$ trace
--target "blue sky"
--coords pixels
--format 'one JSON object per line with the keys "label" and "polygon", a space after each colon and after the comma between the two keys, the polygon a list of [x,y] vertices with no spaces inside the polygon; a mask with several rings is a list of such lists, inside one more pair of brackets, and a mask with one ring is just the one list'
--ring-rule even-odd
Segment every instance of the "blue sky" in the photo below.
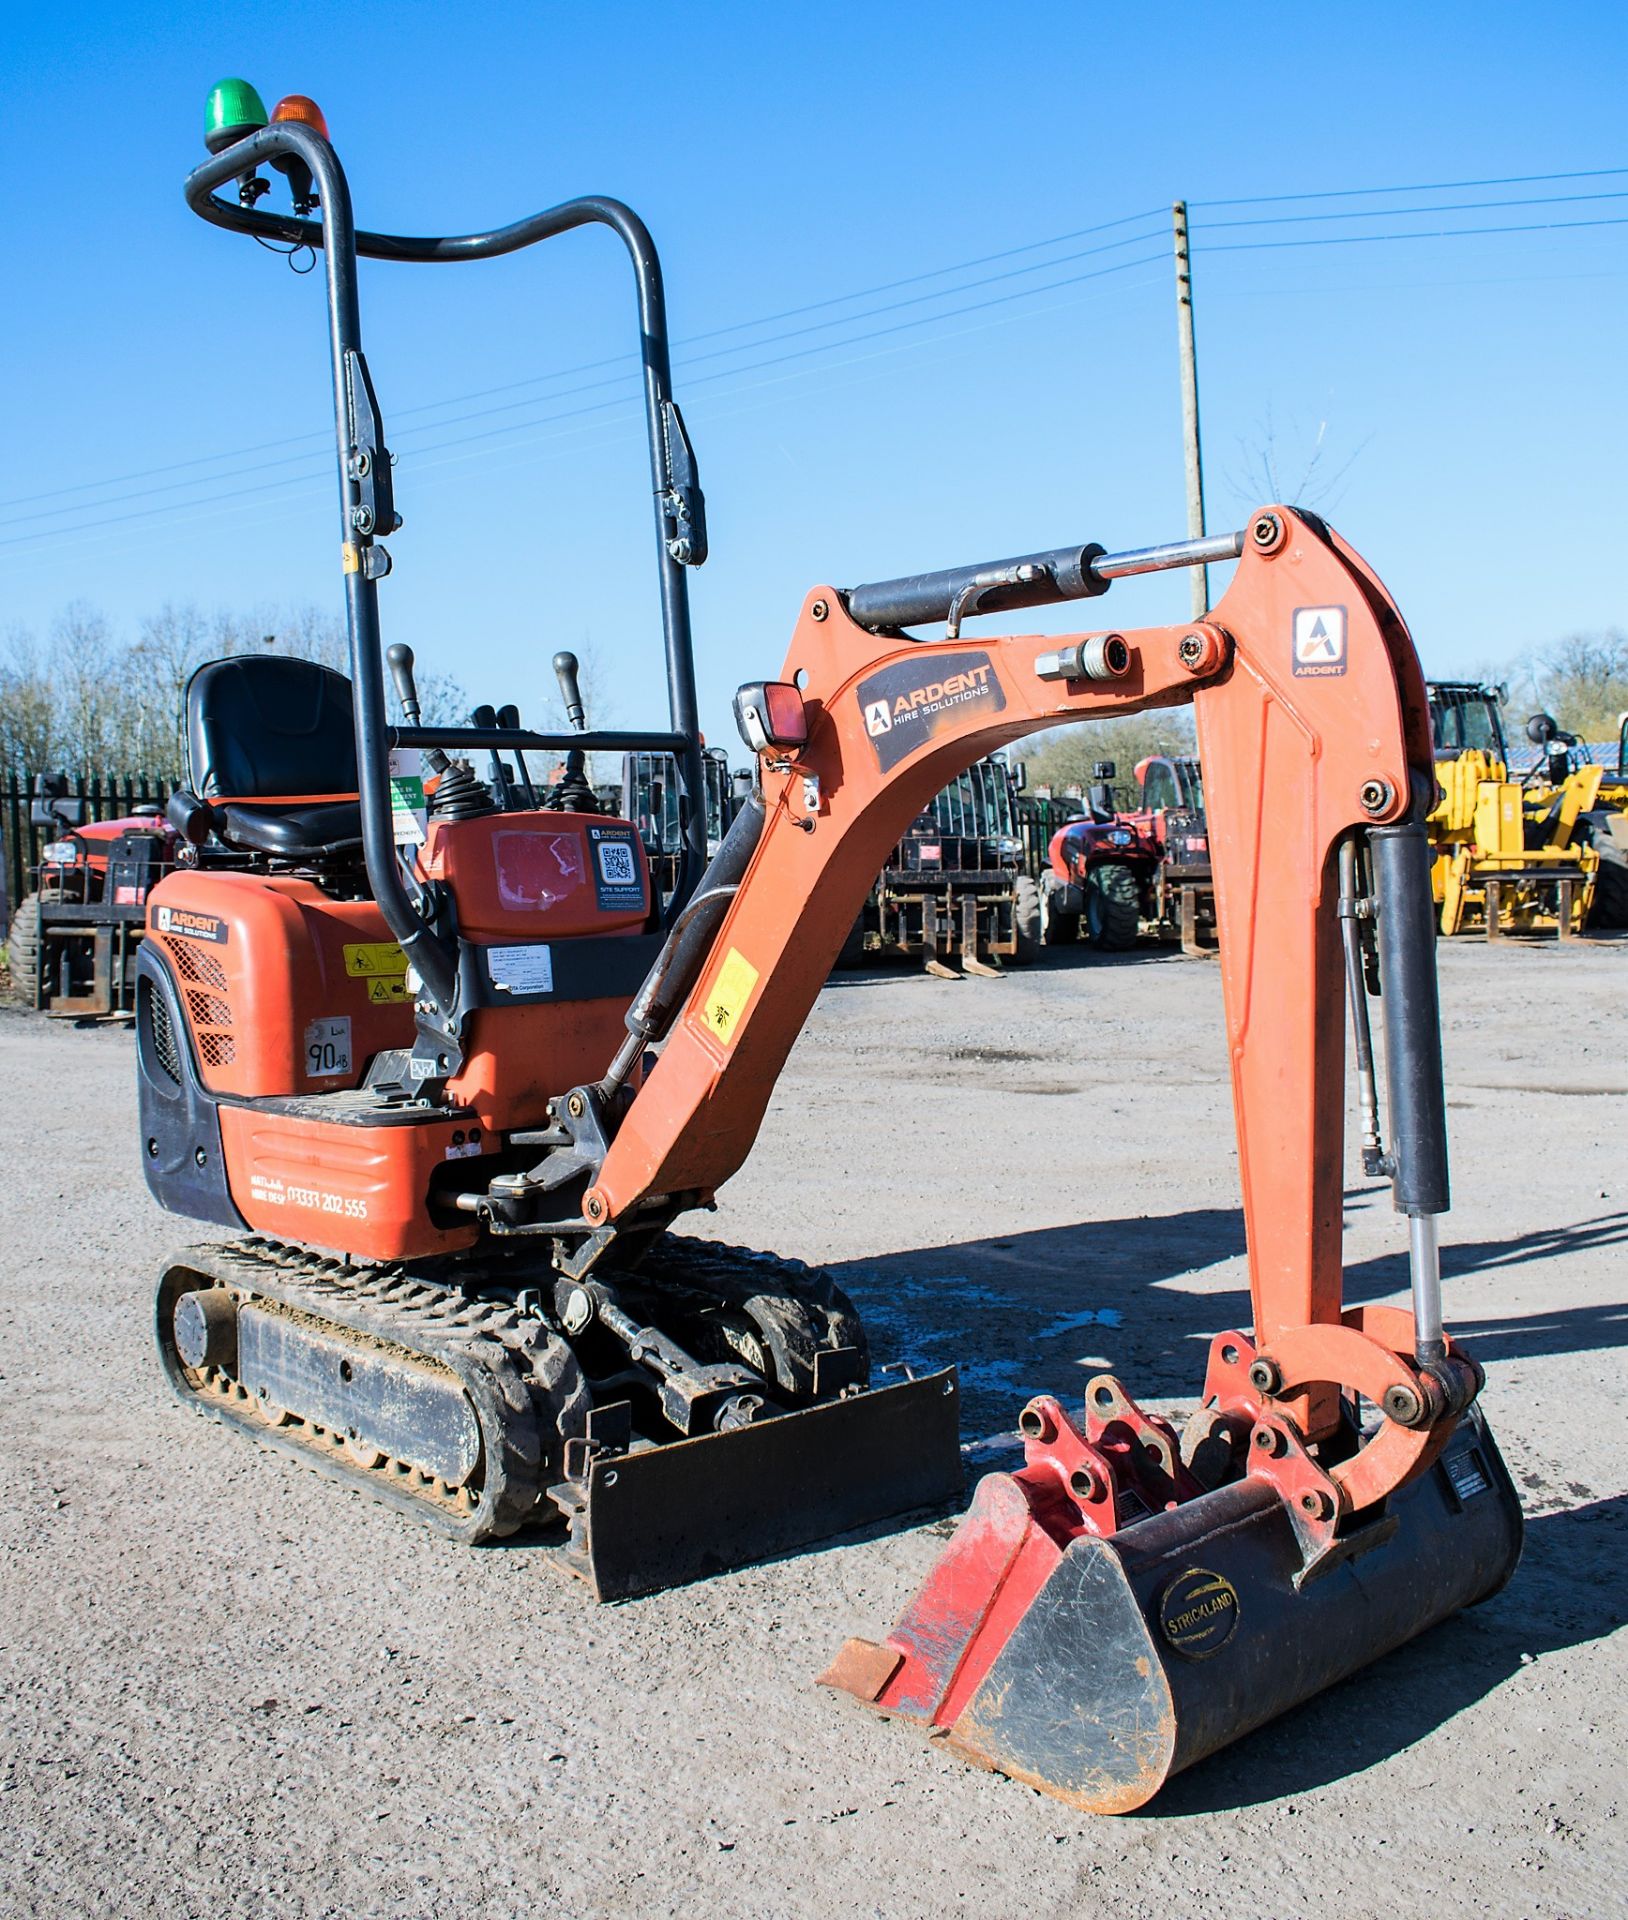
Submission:
{"label": "blue sky", "polygon": [[[1261,9],[1257,6],[686,5],[105,6],[13,15],[3,53],[9,285],[0,323],[8,379],[0,419],[0,623],[41,627],[78,595],[127,628],[160,603],[339,602],[328,380],[320,285],[246,240],[204,227],[181,202],[210,83],[227,72],[322,102],[364,225],[420,232],[486,227],[587,190],[621,195],[646,216],[663,251],[683,404],[709,499],[713,558],[693,580],[704,723],[722,741],[734,685],[776,670],[806,589],[1087,539],[1134,546],[1185,530],[1168,202],[1191,200],[1210,524],[1235,524],[1262,493],[1265,449],[1292,484],[1322,443],[1310,494],[1392,586],[1435,673],[1481,666],[1568,631],[1623,623],[1626,224],[1628,200],[1623,113],[1628,14],[1619,4]],[[581,234],[478,268],[365,268],[363,329],[397,464],[396,571],[383,590],[386,631],[461,678],[473,696],[539,710],[554,648],[586,645],[598,658],[602,720],[658,722],[660,657],[627,271],[610,236]],[[1182,617],[1183,580],[1116,587],[1121,624]],[[1374,242],[1368,236],[1477,226],[1541,230]],[[1462,189],[1439,184],[1562,173],[1592,176]],[[1377,186],[1433,190],[1295,201]]]}

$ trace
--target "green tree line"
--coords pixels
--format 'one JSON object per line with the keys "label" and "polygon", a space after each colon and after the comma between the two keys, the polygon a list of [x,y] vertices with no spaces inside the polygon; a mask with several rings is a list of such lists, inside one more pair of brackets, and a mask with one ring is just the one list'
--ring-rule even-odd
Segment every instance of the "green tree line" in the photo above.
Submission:
{"label": "green tree line", "polygon": [[[15,625],[0,638],[0,765],[18,772],[63,771],[72,775],[108,771],[173,774],[185,767],[185,687],[196,667],[215,658],[252,653],[300,658],[347,670],[348,651],[343,619],[311,605],[207,611],[192,603],[168,604],[137,622],[133,633],[118,633],[103,613],[86,602],[74,602],[43,633]],[[419,673],[419,686],[427,721],[439,725],[466,719],[470,702],[461,685],[448,673]]]}

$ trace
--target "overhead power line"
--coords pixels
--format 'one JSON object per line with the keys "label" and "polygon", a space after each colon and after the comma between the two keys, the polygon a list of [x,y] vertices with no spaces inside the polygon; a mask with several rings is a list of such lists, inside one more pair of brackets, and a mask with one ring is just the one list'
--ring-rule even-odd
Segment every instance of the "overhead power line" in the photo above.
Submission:
{"label": "overhead power line", "polygon": [[[588,418],[622,408],[631,414],[640,401],[635,394],[535,421],[519,423],[504,431],[517,437],[499,451],[490,472],[510,471],[521,462],[512,457],[520,447],[577,438],[579,444],[604,444],[623,423]],[[802,367],[720,393],[725,403],[745,396],[766,394],[770,388],[812,374],[824,377],[913,349],[914,342],[900,342],[868,352],[851,355],[819,367]],[[173,504],[167,512],[177,517],[166,521],[166,529],[234,517],[256,510],[260,502],[235,498],[207,498]],[[35,544],[12,559],[48,558],[56,565],[63,554],[90,547],[107,547],[107,541],[120,539],[120,531],[95,533],[83,527],[64,531],[86,533],[83,540],[47,549],[38,544],[50,535],[28,536]],[[436,485],[437,478],[451,468],[488,455],[465,452],[450,452],[446,458],[416,462],[411,472],[414,489]],[[1030,315],[1005,313],[955,329],[928,343],[932,346],[953,342]],[[329,502],[302,495],[271,503],[274,512],[329,512]],[[746,398],[743,403],[707,411],[708,424],[756,411],[765,401]],[[139,550],[147,530],[123,529],[127,544],[107,549],[112,555]],[[1081,303],[1079,297],[1029,311],[1050,315],[1071,309]],[[316,476],[297,476],[274,483],[266,491],[280,491],[308,483]],[[1124,284],[1134,289],[1162,283],[1162,273]],[[985,307],[1005,307],[1013,303],[1011,297],[981,304]],[[784,357],[797,362],[809,358],[807,351]],[[1165,266],[1163,254],[1143,264]],[[832,342],[832,349],[858,343]],[[447,444],[454,447],[468,444],[458,440]]]}
{"label": "overhead power line", "polygon": [[1313,238],[1242,242],[1201,243],[1195,239],[1195,251],[1211,253],[1387,243],[1514,233],[1549,232],[1628,225],[1628,216],[1613,218],[1426,230],[1387,234],[1325,236]]}
{"label": "overhead power line", "polygon": [[1362,188],[1354,188],[1227,199],[1189,200],[1189,208],[1201,208],[1258,205],[1363,197],[1375,197],[1398,193],[1470,190],[1480,188],[1628,176],[1628,167],[1578,171]]}
{"label": "overhead power line", "polygon": [[1515,208],[1628,200],[1628,189],[1601,193],[1428,204],[1414,207],[1368,208],[1304,214],[1261,216],[1251,218],[1202,222],[1205,231],[1239,228],[1350,220],[1372,220],[1473,211],[1488,211]]}
{"label": "overhead power line", "polygon": [[[1144,211],[891,281],[675,339],[674,347],[690,345],[777,322],[981,266],[1163,216],[1162,206]],[[167,474],[232,458],[244,458],[301,440],[323,441],[327,436],[316,433],[279,439],[224,453],[208,455],[29,495],[0,500],[0,509]],[[518,381],[395,410],[392,417],[397,420],[582,372],[594,371],[635,357],[624,352]]]}
{"label": "overhead power line", "polygon": [[[1046,283],[836,340],[701,374],[686,383],[690,389],[788,363],[977,312],[981,312],[1163,261],[1162,251]],[[410,449],[415,458],[633,404],[639,396],[631,393],[540,417]],[[185,512],[207,502],[192,500],[151,507],[98,519],[76,522],[68,527],[44,529],[0,539],[0,549],[90,532],[96,529]],[[286,476],[281,479],[233,489],[237,494],[252,495],[310,483],[322,477],[317,473]],[[611,383],[600,381],[546,397],[551,402]],[[749,344],[744,350],[774,344],[772,340]],[[211,481],[226,482],[232,475],[209,476]],[[872,310],[872,317],[893,309],[879,307]],[[98,502],[91,507],[92,512],[113,502]],[[125,498],[147,497],[139,493]]]}
{"label": "overhead power line", "polygon": [[[1604,218],[1271,240],[1210,242],[1204,236],[1211,232],[1332,220],[1430,217],[1444,213],[1622,200],[1628,193],[1602,192],[1412,207],[1371,208],[1194,223],[1194,249],[1212,253],[1555,231],[1628,224],[1624,219]],[[22,514],[0,525],[17,526],[79,512],[102,514],[107,507],[234,482],[241,473],[324,461],[329,435],[315,432],[2,501],[0,507],[35,505],[134,481],[190,472],[193,477],[117,495]],[[1138,232],[1092,247],[866,309],[691,355],[679,363],[686,368],[759,350],[814,333],[841,329],[912,307],[956,300],[968,292],[1122,248],[1148,244],[1156,235]],[[401,429],[401,438],[445,429],[466,422],[555,404],[576,395],[627,383],[637,372],[636,356],[625,353],[394,411],[396,421],[444,411],[470,401],[552,385],[575,374],[621,366],[621,372],[570,387]],[[680,347],[725,338],[907,287],[1146,222],[1163,209],[1126,216],[762,316],[685,336]],[[953,306],[896,325],[844,337],[789,353],[695,375],[686,383],[692,387],[1025,299],[1150,263],[1161,254],[1021,289],[989,301]],[[1190,207],[1223,208],[1626,177],[1624,168],[1233,199],[1189,202]],[[179,513],[203,504],[196,498],[0,539],[0,548],[52,540],[102,527]],[[619,398],[474,434],[403,449],[419,456],[623,405]],[[195,470],[307,443],[310,450],[256,463],[252,468],[204,473]],[[315,475],[293,475],[237,491],[259,492],[300,484]]]}

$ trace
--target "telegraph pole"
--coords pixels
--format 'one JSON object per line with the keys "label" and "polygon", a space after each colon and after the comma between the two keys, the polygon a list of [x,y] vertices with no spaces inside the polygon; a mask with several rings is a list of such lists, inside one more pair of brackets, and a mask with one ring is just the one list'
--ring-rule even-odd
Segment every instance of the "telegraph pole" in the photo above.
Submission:
{"label": "telegraph pole", "polygon": [[[1180,199],[1173,204],[1173,220],[1182,408],[1187,500],[1187,529],[1190,538],[1200,538],[1206,532],[1204,507],[1191,270],[1186,201]],[[1197,621],[1207,613],[1209,601],[1208,568],[1191,568],[1192,617]]]}

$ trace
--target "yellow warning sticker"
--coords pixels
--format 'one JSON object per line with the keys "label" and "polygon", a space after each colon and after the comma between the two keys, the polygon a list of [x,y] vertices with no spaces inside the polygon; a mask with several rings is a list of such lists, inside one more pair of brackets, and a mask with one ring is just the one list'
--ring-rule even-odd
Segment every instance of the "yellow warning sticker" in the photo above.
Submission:
{"label": "yellow warning sticker", "polygon": [[405,954],[398,944],[391,942],[346,944],[342,947],[346,974],[351,977],[373,977],[405,974],[407,963]]}
{"label": "yellow warning sticker", "polygon": [[707,995],[702,1010],[702,1019],[718,1040],[728,1046],[732,1041],[741,1016],[759,979],[759,973],[738,950],[731,947]]}
{"label": "yellow warning sticker", "polygon": [[368,999],[371,1004],[385,1004],[405,1001],[407,997],[405,975],[375,977],[368,981]]}

